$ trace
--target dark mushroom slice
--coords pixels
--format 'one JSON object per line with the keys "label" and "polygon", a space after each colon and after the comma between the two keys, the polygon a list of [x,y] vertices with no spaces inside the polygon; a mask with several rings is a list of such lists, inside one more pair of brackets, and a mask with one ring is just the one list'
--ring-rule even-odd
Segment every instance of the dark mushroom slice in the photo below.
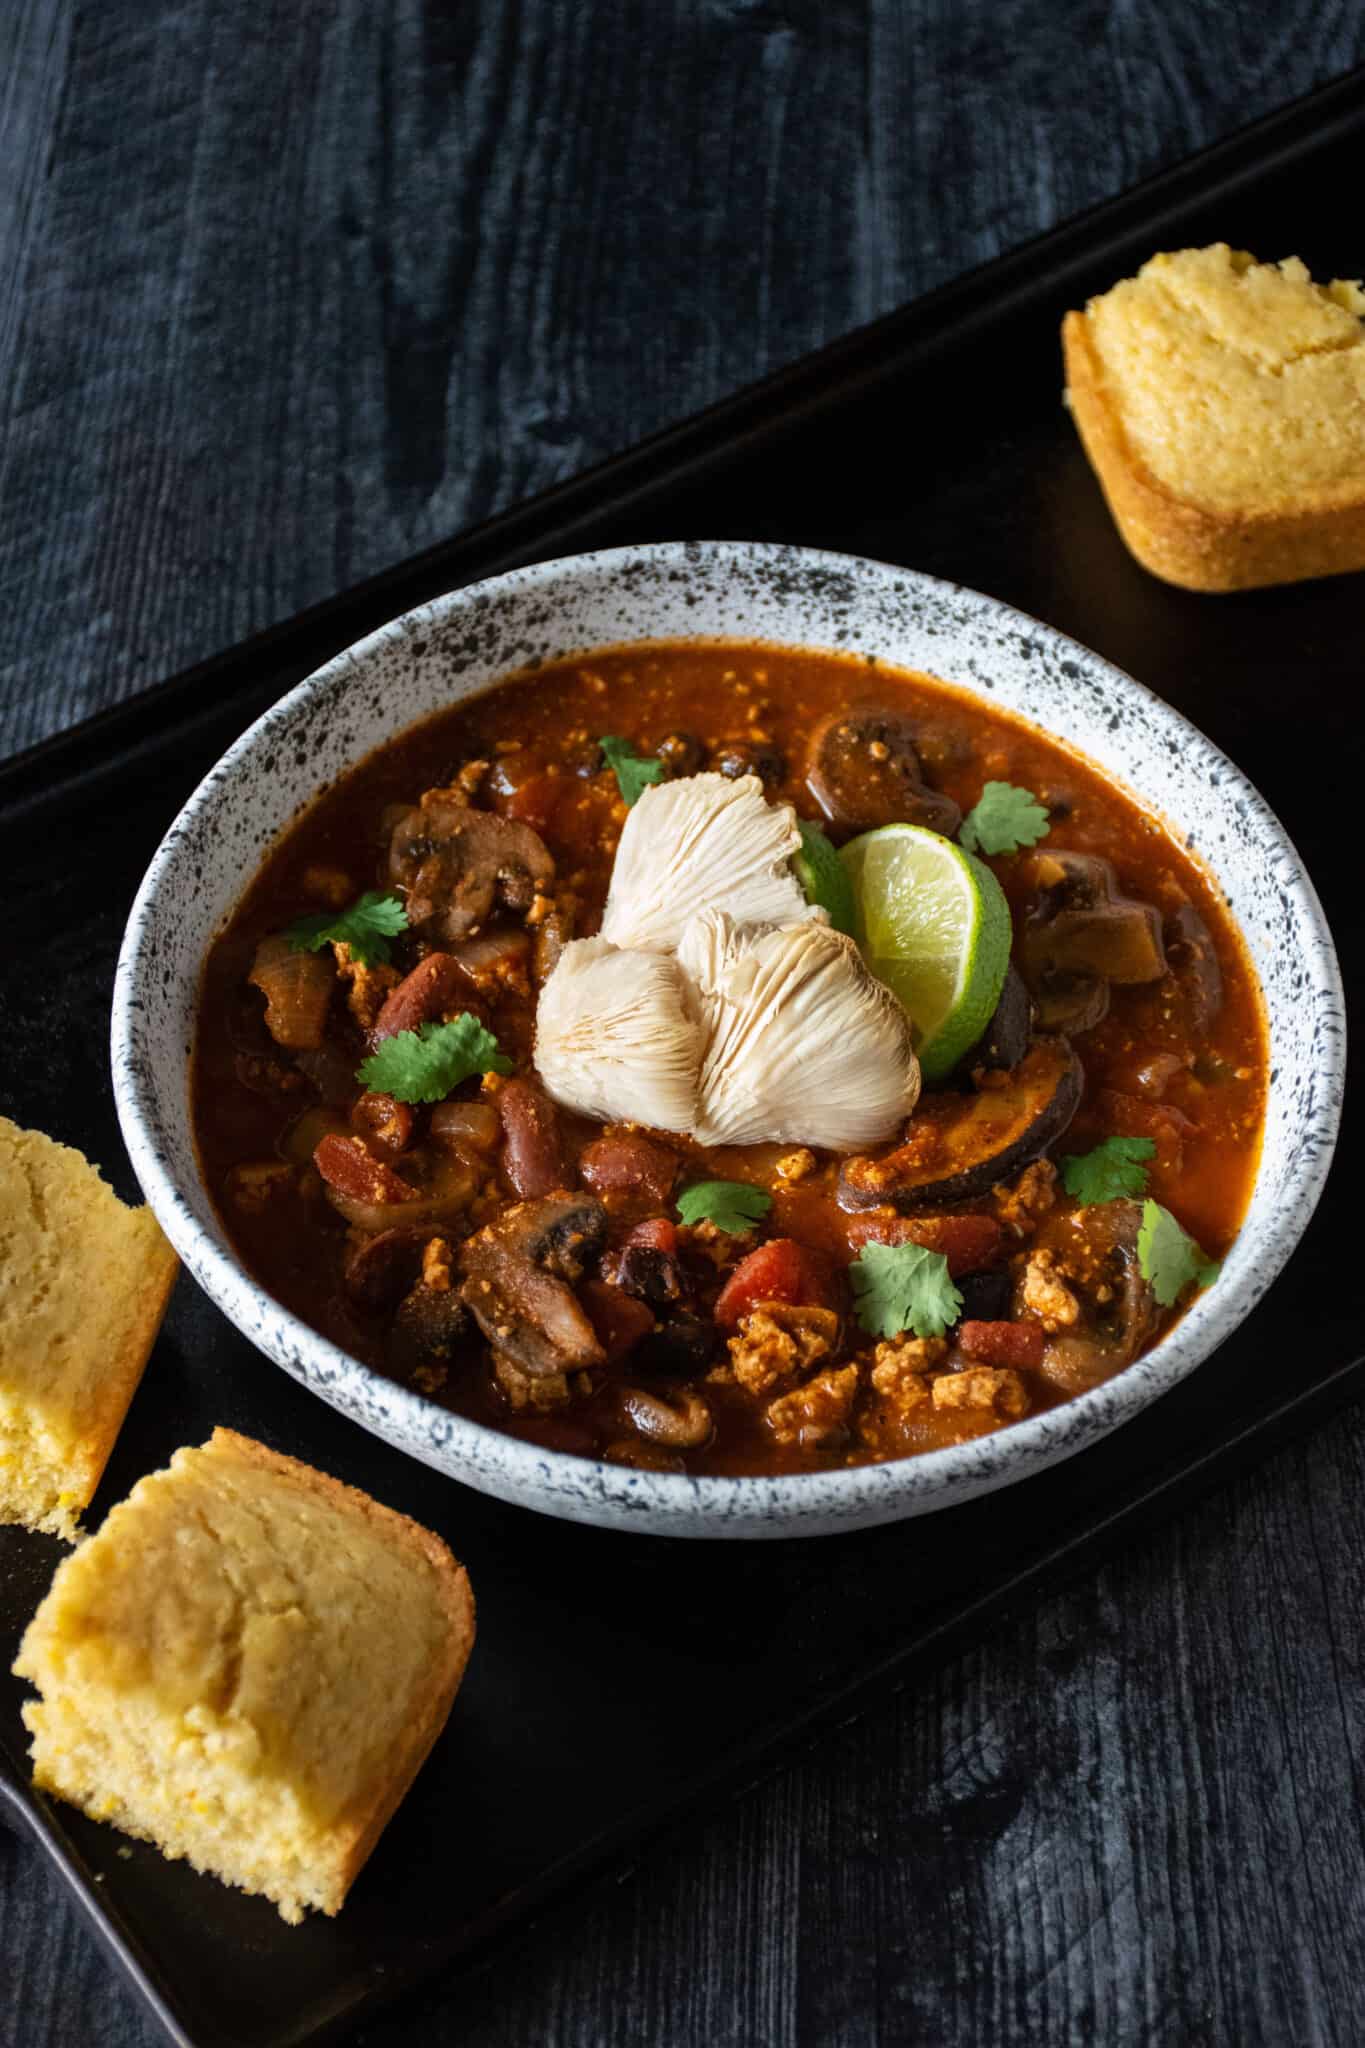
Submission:
{"label": "dark mushroom slice", "polygon": [[1044,1154],[1065,1131],[1080,1103],[1083,1077],[1079,1061],[1065,1038],[1039,1037],[1019,1064],[1006,1075],[987,1074],[985,1085],[968,1094],[944,1092],[923,1097],[909,1125],[906,1143],[879,1158],[853,1157],[845,1161],[839,1175],[838,1200],[843,1208],[854,1210],[889,1205],[904,1212],[979,1198]]}
{"label": "dark mushroom slice", "polygon": [[682,1389],[672,1399],[654,1391],[626,1385],[620,1395],[622,1409],[640,1435],[649,1441],[674,1450],[698,1449],[705,1445],[714,1433],[714,1422],[710,1408],[701,1395],[690,1389]]}
{"label": "dark mushroom slice", "polygon": [[712,770],[731,780],[737,780],[747,775],[755,775],[766,788],[777,788],[786,776],[786,761],[779,749],[770,742],[755,740],[746,736],[720,740],[712,747],[709,764]]}
{"label": "dark mushroom slice", "polygon": [[1040,1230],[1015,1285],[1014,1315],[1040,1319],[1047,1334],[1040,1374],[1067,1397],[1079,1394],[1109,1378],[1134,1360],[1156,1327],[1160,1312],[1150,1285],[1141,1275],[1137,1246],[1143,1211],[1136,1202],[1116,1200],[1049,1217]]}
{"label": "dark mushroom slice", "polygon": [[720,1335],[714,1321],[685,1310],[671,1315],[635,1347],[632,1362],[636,1369],[681,1378],[692,1377],[710,1366],[719,1351]]}
{"label": "dark mushroom slice", "polygon": [[705,750],[701,741],[696,735],[683,731],[673,731],[664,736],[655,749],[656,756],[663,763],[667,779],[676,779],[692,775],[700,771],[705,757]]}
{"label": "dark mushroom slice", "polygon": [[356,1236],[347,1251],[343,1267],[343,1287],[349,1299],[360,1309],[377,1314],[393,1310],[417,1283],[421,1272],[424,1250],[432,1235],[430,1228],[394,1227],[372,1234]]}
{"label": "dark mushroom slice", "polygon": [[1060,1005],[1088,1014],[1097,1004],[1093,983],[1137,984],[1158,979],[1167,971],[1159,915],[1153,906],[1121,894],[1112,864],[1100,857],[1071,852],[1043,850],[1028,856],[1021,873],[1035,893],[1020,934],[1019,961],[1023,974],[1044,1009],[1055,1015]]}
{"label": "dark mushroom slice", "polygon": [[491,1344],[529,1375],[562,1373],[603,1364],[604,1353],[591,1323],[569,1284],[580,1278],[587,1264],[599,1257],[605,1243],[607,1220],[603,1205],[585,1196],[558,1195],[515,1205],[465,1243],[459,1256],[464,1278],[461,1294]]}
{"label": "dark mushroom slice", "polygon": [[1223,980],[1212,936],[1204,919],[1191,903],[1185,902],[1165,920],[1163,938],[1168,964],[1177,982],[1190,1031],[1196,1037],[1205,1037],[1223,1006]]}
{"label": "dark mushroom slice", "polygon": [[897,822],[908,822],[951,836],[962,821],[958,804],[925,783],[911,722],[895,710],[876,705],[830,715],[816,729],[810,741],[806,785],[836,834],[845,836]]}
{"label": "dark mushroom slice", "polygon": [[554,862],[539,835],[527,825],[470,806],[459,790],[430,791],[396,822],[390,845],[389,868],[391,879],[406,890],[409,927],[432,939],[453,943],[473,935],[498,908],[523,915],[554,882]]}
{"label": "dark mushroom slice", "polygon": [[458,1292],[450,1287],[435,1287],[420,1279],[400,1302],[394,1320],[392,1342],[394,1363],[410,1369],[423,1364],[448,1362],[470,1344],[476,1334],[474,1320]]}
{"label": "dark mushroom slice", "polygon": [[1008,1070],[1018,1065],[1027,1053],[1032,1034],[1032,1004],[1026,985],[1012,965],[1008,970],[995,1011],[985,1032],[977,1044],[964,1058],[963,1065],[969,1069]]}
{"label": "dark mushroom slice", "polygon": [[266,997],[265,1025],[277,1045],[289,1050],[312,1050],[322,1045],[335,978],[335,966],[331,949],[315,952],[295,950],[287,935],[275,934],[260,941],[246,980]]}

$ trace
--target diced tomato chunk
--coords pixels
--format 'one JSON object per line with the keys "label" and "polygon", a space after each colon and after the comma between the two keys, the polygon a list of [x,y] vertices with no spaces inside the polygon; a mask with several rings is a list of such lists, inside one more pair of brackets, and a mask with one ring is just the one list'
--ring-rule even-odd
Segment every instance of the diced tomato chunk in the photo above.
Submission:
{"label": "diced tomato chunk", "polygon": [[868,1241],[890,1245],[916,1243],[946,1256],[952,1277],[989,1269],[999,1262],[1004,1239],[1002,1227],[995,1218],[979,1213],[947,1214],[918,1217],[882,1216],[871,1214],[849,1217],[846,1226],[847,1239],[856,1256]]}
{"label": "diced tomato chunk", "polygon": [[637,1247],[655,1250],[668,1255],[675,1255],[677,1251],[678,1227],[671,1219],[663,1217],[647,1219],[633,1226],[623,1240],[623,1248]]}
{"label": "diced tomato chunk", "polygon": [[970,1320],[962,1323],[957,1334],[957,1341],[962,1351],[971,1359],[996,1367],[1027,1369],[1042,1366],[1045,1335],[1041,1324],[1010,1321],[982,1321]]}
{"label": "diced tomato chunk", "polygon": [[402,1179],[388,1166],[373,1157],[360,1138],[329,1134],[323,1137],[315,1148],[313,1159],[319,1175],[341,1195],[354,1201],[378,1206],[418,1200],[418,1189]]}
{"label": "diced tomato chunk", "polygon": [[580,1291],[583,1305],[609,1362],[621,1358],[655,1327],[656,1317],[645,1303],[611,1283],[600,1279],[592,1279],[584,1283]]}
{"label": "diced tomato chunk", "polygon": [[562,776],[542,771],[530,777],[497,802],[497,807],[505,817],[526,824],[543,835],[551,830],[559,806],[569,786]]}
{"label": "diced tomato chunk", "polygon": [[836,1307],[837,1284],[832,1268],[822,1254],[789,1238],[778,1238],[761,1245],[743,1259],[730,1276],[715,1303],[714,1320],[724,1327],[734,1327],[761,1301],[775,1301],[794,1306]]}

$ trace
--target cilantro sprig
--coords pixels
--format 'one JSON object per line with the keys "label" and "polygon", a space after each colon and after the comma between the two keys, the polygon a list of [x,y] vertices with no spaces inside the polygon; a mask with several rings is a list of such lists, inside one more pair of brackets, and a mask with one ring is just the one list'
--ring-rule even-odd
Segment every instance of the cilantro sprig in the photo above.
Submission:
{"label": "cilantro sprig", "polygon": [[467,1012],[446,1023],[427,1022],[389,1037],[361,1064],[356,1077],[368,1090],[389,1095],[404,1103],[433,1103],[445,1099],[465,1078],[490,1071],[505,1075],[513,1072],[513,1062],[500,1052],[496,1038],[474,1016]]}
{"label": "cilantro sprig", "polygon": [[1213,1284],[1221,1270],[1220,1262],[1209,1260],[1196,1241],[1186,1233],[1170,1211],[1149,1198],[1144,1203],[1137,1245],[1139,1269],[1149,1283],[1159,1306],[1170,1307],[1192,1283],[1202,1290]]}
{"label": "cilantro sprig", "polygon": [[711,1180],[690,1185],[678,1196],[677,1205],[682,1221],[689,1226],[708,1220],[727,1234],[742,1235],[767,1216],[772,1207],[772,1196],[763,1189],[744,1183],[721,1180]]}
{"label": "cilantro sprig", "polygon": [[980,799],[964,819],[960,833],[960,842],[968,851],[992,856],[1013,853],[1039,842],[1049,831],[1049,816],[1046,808],[1030,790],[1006,782],[992,780],[985,783]]}
{"label": "cilantro sprig", "polygon": [[946,1256],[917,1244],[885,1245],[869,1241],[848,1270],[856,1301],[855,1313],[862,1328],[872,1335],[890,1339],[908,1328],[921,1337],[941,1337],[959,1317],[964,1300],[950,1277]]}
{"label": "cilantro sprig", "polygon": [[620,793],[628,807],[633,807],[646,787],[661,782],[664,772],[662,760],[638,755],[632,742],[619,736],[607,735],[600,738],[598,743],[604,758],[615,774]]}
{"label": "cilantro sprig", "polygon": [[389,962],[390,954],[389,940],[408,929],[407,914],[401,901],[393,895],[369,890],[342,912],[328,912],[300,917],[284,933],[294,951],[318,951],[327,943],[346,942],[356,963],[367,966]]}
{"label": "cilantro sprig", "polygon": [[1082,1207],[1122,1198],[1133,1199],[1145,1194],[1147,1182],[1146,1162],[1156,1154],[1156,1144],[1151,1138],[1120,1136],[1111,1136],[1085,1154],[1066,1156],[1061,1163],[1062,1180],[1066,1189]]}

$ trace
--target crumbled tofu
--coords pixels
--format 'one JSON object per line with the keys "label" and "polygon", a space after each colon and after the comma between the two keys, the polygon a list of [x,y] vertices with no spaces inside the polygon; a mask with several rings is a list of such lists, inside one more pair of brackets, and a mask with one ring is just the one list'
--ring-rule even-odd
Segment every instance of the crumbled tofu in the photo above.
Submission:
{"label": "crumbled tofu", "polygon": [[734,1379],[752,1395],[766,1394],[781,1381],[808,1370],[831,1353],[837,1340],[839,1319],[832,1310],[815,1307],[797,1307],[769,1301],[743,1317],[728,1346]]}
{"label": "crumbled tofu", "polygon": [[1015,1420],[1027,1413],[1029,1398],[1023,1380],[1017,1372],[1006,1368],[970,1367],[961,1371],[942,1374],[932,1381],[931,1394],[934,1407],[940,1410],[989,1410],[1004,1420]]}
{"label": "crumbled tofu", "polygon": [[1032,1252],[1025,1267],[1020,1299],[1024,1307],[1040,1319],[1049,1332],[1074,1325],[1079,1317],[1079,1304],[1076,1296],[1057,1273],[1054,1255],[1044,1247]]}
{"label": "crumbled tofu", "polygon": [[448,1241],[439,1236],[432,1239],[424,1248],[421,1278],[422,1284],[436,1292],[448,1292],[452,1285],[451,1262],[451,1250]]}
{"label": "crumbled tofu", "polygon": [[777,1161],[775,1170],[778,1177],[785,1182],[794,1183],[806,1177],[814,1170],[816,1163],[814,1152],[804,1147],[785,1155]]}
{"label": "crumbled tofu", "polygon": [[901,1336],[875,1346],[870,1377],[871,1387],[904,1411],[920,1405],[928,1398],[928,1387],[925,1375],[937,1369],[947,1355],[948,1345],[945,1339]]}
{"label": "crumbled tofu", "polygon": [[495,1380],[513,1411],[547,1412],[568,1405],[571,1395],[568,1376],[563,1373],[533,1375],[527,1373],[505,1353],[493,1350],[492,1358]]}
{"label": "crumbled tofu", "polygon": [[856,1362],[839,1369],[831,1368],[814,1376],[810,1381],[769,1403],[765,1419],[779,1444],[813,1447],[826,1442],[843,1432],[858,1387],[859,1369]]}
{"label": "crumbled tofu", "polygon": [[1026,1235],[1054,1206],[1056,1169],[1051,1161],[1040,1159],[1027,1166],[1014,1182],[999,1184],[991,1191],[996,1213],[1003,1225],[1017,1236]]}
{"label": "crumbled tofu", "polygon": [[397,970],[389,964],[367,965],[354,959],[349,944],[339,941],[333,943],[338,977],[346,988],[347,1005],[360,1028],[367,1032],[373,1030],[385,1000],[401,978]]}

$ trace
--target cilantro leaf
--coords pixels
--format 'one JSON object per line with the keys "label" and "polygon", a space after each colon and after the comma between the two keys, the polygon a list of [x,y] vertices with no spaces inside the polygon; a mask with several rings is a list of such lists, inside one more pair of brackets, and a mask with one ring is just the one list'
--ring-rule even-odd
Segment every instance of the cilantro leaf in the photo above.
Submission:
{"label": "cilantro leaf", "polygon": [[885,1245],[869,1241],[848,1271],[855,1295],[857,1320],[865,1331],[888,1339],[908,1328],[920,1337],[941,1337],[958,1318],[963,1305],[962,1296],[950,1278],[946,1256],[917,1244]]}
{"label": "cilantro leaf", "polygon": [[510,1075],[514,1063],[499,1051],[495,1036],[467,1011],[447,1023],[428,1022],[386,1038],[358,1070],[356,1078],[370,1091],[388,1094],[405,1103],[433,1103],[442,1100],[469,1076],[490,1071]]}
{"label": "cilantro leaf", "polygon": [[1002,781],[987,781],[977,803],[964,819],[960,833],[960,843],[969,851],[990,855],[1011,854],[1026,846],[1032,846],[1048,834],[1048,811],[1031,791]]}
{"label": "cilantro leaf", "polygon": [[1143,1205],[1143,1216],[1137,1244],[1140,1272],[1151,1285],[1157,1302],[1163,1307],[1171,1307],[1192,1282],[1202,1289],[1213,1284],[1220,1272],[1220,1262],[1208,1260],[1197,1242],[1187,1234],[1169,1211],[1149,1198]]}
{"label": "cilantro leaf", "polygon": [[300,917],[284,932],[294,951],[318,951],[327,943],[342,942],[349,945],[353,959],[362,966],[388,962],[391,954],[387,940],[409,928],[405,908],[397,896],[368,890],[346,910]]}
{"label": "cilantro leaf", "polygon": [[599,743],[603,756],[615,774],[620,792],[628,807],[634,807],[645,787],[662,781],[664,770],[661,760],[639,756],[632,742],[619,736],[608,735],[600,738]]}
{"label": "cilantro leaf", "polygon": [[1146,1193],[1147,1173],[1143,1163],[1154,1156],[1157,1147],[1151,1138],[1111,1136],[1085,1154],[1066,1156],[1061,1163],[1062,1179],[1066,1189],[1082,1207],[1119,1198],[1135,1198]]}
{"label": "cilantro leaf", "polygon": [[677,1200],[677,1207],[684,1223],[691,1226],[707,1219],[727,1234],[741,1235],[766,1216],[772,1207],[772,1196],[764,1190],[746,1183],[714,1180],[694,1184],[682,1191]]}

